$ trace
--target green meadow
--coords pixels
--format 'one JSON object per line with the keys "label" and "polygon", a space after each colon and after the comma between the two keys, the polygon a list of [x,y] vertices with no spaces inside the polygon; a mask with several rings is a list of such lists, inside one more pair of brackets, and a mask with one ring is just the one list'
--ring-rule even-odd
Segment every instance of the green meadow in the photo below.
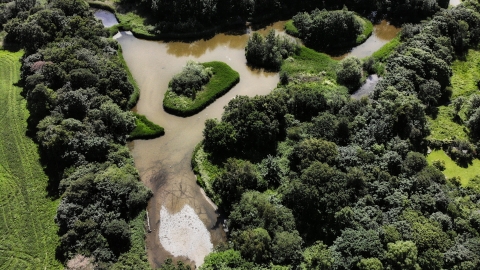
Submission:
{"label": "green meadow", "polygon": [[0,269],[63,269],[61,263],[55,259],[55,252],[59,242],[56,225],[54,219],[59,201],[49,198],[47,191],[48,178],[45,174],[40,163],[36,145],[30,138],[26,136],[28,112],[26,108],[26,102],[20,94],[22,89],[14,85],[19,81],[22,52],[11,52],[0,50],[0,120],[1,124],[0,135]]}
{"label": "green meadow", "polygon": [[480,160],[474,159],[472,163],[466,168],[461,167],[456,164],[443,150],[435,150],[430,153],[427,157],[427,161],[431,164],[437,160],[443,160],[445,163],[445,170],[443,171],[444,175],[448,178],[456,177],[460,177],[461,182],[463,186],[466,186],[471,179],[480,174]]}

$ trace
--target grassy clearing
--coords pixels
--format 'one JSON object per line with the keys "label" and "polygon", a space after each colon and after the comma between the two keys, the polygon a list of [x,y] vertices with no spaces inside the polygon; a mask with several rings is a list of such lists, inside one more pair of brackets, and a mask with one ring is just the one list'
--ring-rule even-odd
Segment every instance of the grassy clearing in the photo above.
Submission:
{"label": "grassy clearing", "polygon": [[63,269],[62,264],[55,259],[55,252],[59,242],[57,234],[57,227],[54,220],[59,201],[50,199],[46,190],[48,179],[39,162],[39,157],[35,143],[26,136],[28,112],[26,108],[26,102],[20,94],[21,88],[15,86],[20,77],[20,60],[22,52],[11,52],[0,50],[0,119],[2,128],[0,130],[0,269]]}
{"label": "grassy clearing", "polygon": [[359,45],[366,41],[371,35],[373,31],[373,24],[367,19],[360,16],[356,15],[357,20],[362,24],[362,28],[363,28],[362,32],[358,37],[357,35],[356,44]]}
{"label": "grassy clearing", "polygon": [[286,33],[295,37],[298,37],[299,33],[298,30],[293,23],[293,20],[288,20],[285,24],[285,29]]}
{"label": "grassy clearing", "polygon": [[206,67],[211,67],[214,73],[210,80],[201,91],[197,92],[195,99],[184,96],[180,96],[168,89],[163,100],[163,105],[166,111],[172,114],[180,116],[189,116],[199,112],[202,110],[218,98],[227,92],[237,84],[240,80],[239,73],[223,62],[214,61],[201,64]]}
{"label": "grassy clearing", "polygon": [[338,61],[331,59],[331,57],[326,54],[317,52],[315,50],[305,47],[301,47],[298,54],[294,55],[293,58],[288,59],[284,61],[282,65],[281,70],[287,73],[292,76],[296,74],[304,73],[313,74],[317,74],[323,73],[329,78],[335,81],[336,79],[336,68]]}
{"label": "grassy clearing", "polygon": [[426,139],[443,140],[448,140],[456,138],[464,140],[468,140],[468,135],[466,131],[466,127],[452,120],[454,115],[454,109],[450,106],[440,106],[438,114],[435,119],[428,117],[431,133]]}
{"label": "grassy clearing", "polygon": [[150,139],[155,138],[161,136],[165,133],[163,128],[147,119],[146,116],[135,113],[134,112],[136,123],[136,127],[131,133],[129,137],[129,140],[141,139]]}
{"label": "grassy clearing", "polygon": [[468,168],[463,168],[459,166],[442,150],[435,150],[430,153],[427,157],[427,161],[431,164],[436,160],[443,160],[445,163],[445,170],[443,171],[444,175],[448,178],[456,177],[460,177],[461,182],[464,187],[468,184],[469,180],[478,175],[480,175],[480,160],[474,159],[472,164],[470,164]]}
{"label": "grassy clearing", "polygon": [[[468,100],[471,95],[475,93],[480,93],[476,85],[476,81],[480,79],[480,51],[474,50],[469,50],[467,55],[464,60],[456,60],[452,65],[453,74],[451,78],[452,90],[452,94],[451,101],[461,96]],[[453,121],[454,111],[451,106],[438,106],[439,112],[435,119],[429,118],[431,133],[429,139],[443,140],[444,139],[450,139],[454,137],[466,140],[468,139],[467,128],[463,125]],[[459,114],[463,121],[466,121],[464,111],[463,109]]]}
{"label": "grassy clearing", "polygon": [[391,40],[383,46],[378,50],[372,54],[372,57],[377,61],[385,62],[386,59],[394,50],[400,43],[400,37],[398,34],[396,37]]}
{"label": "grassy clearing", "polygon": [[467,55],[465,60],[456,60],[452,65],[453,76],[451,77],[452,89],[453,87],[452,99],[462,96],[467,98],[471,95],[475,93],[480,93],[476,85],[476,81],[480,80],[480,51],[470,49]]}
{"label": "grassy clearing", "polygon": [[[348,94],[348,89],[345,87],[340,87],[336,82],[336,69],[339,61],[333,59],[328,55],[306,47],[301,47],[298,52],[292,57],[287,58],[283,63],[280,71],[288,74],[290,84],[293,84],[301,88],[305,88],[320,89],[327,96],[334,93]],[[294,89],[296,87],[291,85]]]}

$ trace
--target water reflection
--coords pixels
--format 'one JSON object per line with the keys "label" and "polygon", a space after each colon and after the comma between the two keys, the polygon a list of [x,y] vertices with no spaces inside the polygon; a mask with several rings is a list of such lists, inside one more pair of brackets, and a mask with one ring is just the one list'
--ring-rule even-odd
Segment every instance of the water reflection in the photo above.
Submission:
{"label": "water reflection", "polygon": [[94,17],[101,20],[104,27],[110,27],[115,25],[119,23],[116,18],[114,14],[108,11],[104,10],[96,10],[94,14]]}
{"label": "water reflection", "polygon": [[[196,183],[190,164],[194,147],[201,140],[205,120],[209,118],[220,118],[226,104],[237,95],[265,95],[275,88],[279,80],[278,73],[266,72],[260,69],[252,69],[246,65],[244,48],[249,36],[245,30],[244,34],[233,33],[219,34],[208,40],[199,40],[191,43],[175,42],[164,42],[141,40],[124,32],[116,36],[122,48],[124,58],[141,90],[140,99],[135,109],[138,113],[146,115],[149,119],[165,128],[166,134],[160,138],[149,140],[138,140],[129,144],[136,166],[139,171],[142,182],[154,191],[154,197],[149,201],[148,210],[153,233],[147,235],[146,243],[149,260],[155,269],[171,254],[161,246],[158,235],[160,216],[160,210],[164,207],[173,215],[188,205],[193,209],[210,233],[210,239],[214,246],[226,240],[216,208],[203,193]],[[171,115],[163,110],[162,102],[170,79],[181,70],[189,59],[201,62],[214,61],[224,61],[240,74],[240,82],[231,90],[201,112],[193,116],[184,118]],[[283,31],[284,22],[280,22],[260,31],[265,33],[272,29]],[[198,258],[203,258],[207,253],[198,248],[199,254],[194,255]],[[198,259],[195,263],[197,266],[203,262]]]}
{"label": "water reflection", "polygon": [[378,50],[384,45],[394,38],[398,33],[401,29],[389,24],[385,19],[378,24],[374,25],[374,29],[372,34],[365,42],[358,46],[353,48],[350,52],[339,56],[332,57],[333,59],[340,60],[348,56],[355,56],[361,58],[367,57],[371,55]]}

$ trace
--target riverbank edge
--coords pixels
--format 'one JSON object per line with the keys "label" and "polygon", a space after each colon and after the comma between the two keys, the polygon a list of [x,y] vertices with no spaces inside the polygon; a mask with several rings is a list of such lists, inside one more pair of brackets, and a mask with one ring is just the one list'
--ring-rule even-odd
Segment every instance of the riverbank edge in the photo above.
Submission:
{"label": "riverbank edge", "polygon": [[[241,20],[232,21],[212,27],[202,31],[197,32],[181,33],[146,34],[126,23],[117,15],[117,11],[115,7],[106,3],[97,1],[86,1],[90,8],[103,9],[113,13],[119,23],[118,24],[108,28],[111,36],[115,35],[118,31],[130,31],[136,38],[154,41],[189,41],[209,38],[219,33],[234,30],[240,27],[246,26],[247,21]],[[264,24],[272,23],[276,21],[275,19],[281,20],[282,18],[274,14],[268,14],[261,17],[255,18],[247,22],[251,24],[256,24],[260,27]]]}
{"label": "riverbank edge", "polygon": [[[168,89],[166,92],[163,101],[163,107],[166,112],[177,116],[186,117],[191,116],[201,111],[211,104],[217,99],[225,94],[235,86],[240,80],[240,76],[238,72],[234,70],[226,63],[218,61],[213,61],[202,63],[205,67],[212,67],[214,74],[208,83],[204,86],[205,90],[200,91],[205,93],[205,98],[196,98],[190,106],[186,108],[176,108],[169,96],[172,90]],[[220,78],[216,86],[212,86],[214,78]],[[230,75],[225,78],[221,75]]]}
{"label": "riverbank edge", "polygon": [[[356,42],[354,46],[357,46],[362,44],[363,43],[372,35],[374,26],[372,22],[366,18],[363,17],[356,13],[355,12],[355,17],[359,20],[360,24],[361,22],[363,27],[362,33],[360,33],[357,37]],[[299,33],[293,22],[293,19],[289,19],[285,24],[285,29],[286,33],[292,36],[299,38]],[[344,48],[339,48],[342,49]]]}
{"label": "riverbank edge", "polygon": [[133,112],[134,116],[135,116],[136,126],[134,130],[132,131],[127,139],[129,141],[141,139],[153,139],[164,135],[165,133],[164,128],[152,122],[144,115],[143,115]]}

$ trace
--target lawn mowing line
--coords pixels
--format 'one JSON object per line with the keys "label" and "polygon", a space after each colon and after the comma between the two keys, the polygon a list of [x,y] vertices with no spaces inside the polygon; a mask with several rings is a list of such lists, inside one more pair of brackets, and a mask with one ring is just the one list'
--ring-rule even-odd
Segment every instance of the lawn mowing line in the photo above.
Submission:
{"label": "lawn mowing line", "polygon": [[[44,248],[46,246],[43,239],[39,239],[38,232],[39,223],[36,216],[32,214],[30,197],[27,191],[28,187],[27,179],[35,179],[32,174],[28,175],[26,168],[31,168],[31,164],[26,160],[29,156],[24,146],[28,143],[23,138],[23,120],[21,116],[20,108],[22,108],[23,103],[21,99],[17,99],[18,92],[18,88],[11,86],[8,92],[10,103],[8,107],[12,117],[12,119],[18,119],[21,121],[13,121],[13,125],[11,125],[11,136],[14,141],[15,152],[18,158],[17,161],[20,165],[17,169],[18,174],[16,178],[19,190],[25,204],[25,213],[28,217],[34,234],[35,239],[34,243],[42,242]],[[15,78],[12,75],[11,80],[13,82]]]}

